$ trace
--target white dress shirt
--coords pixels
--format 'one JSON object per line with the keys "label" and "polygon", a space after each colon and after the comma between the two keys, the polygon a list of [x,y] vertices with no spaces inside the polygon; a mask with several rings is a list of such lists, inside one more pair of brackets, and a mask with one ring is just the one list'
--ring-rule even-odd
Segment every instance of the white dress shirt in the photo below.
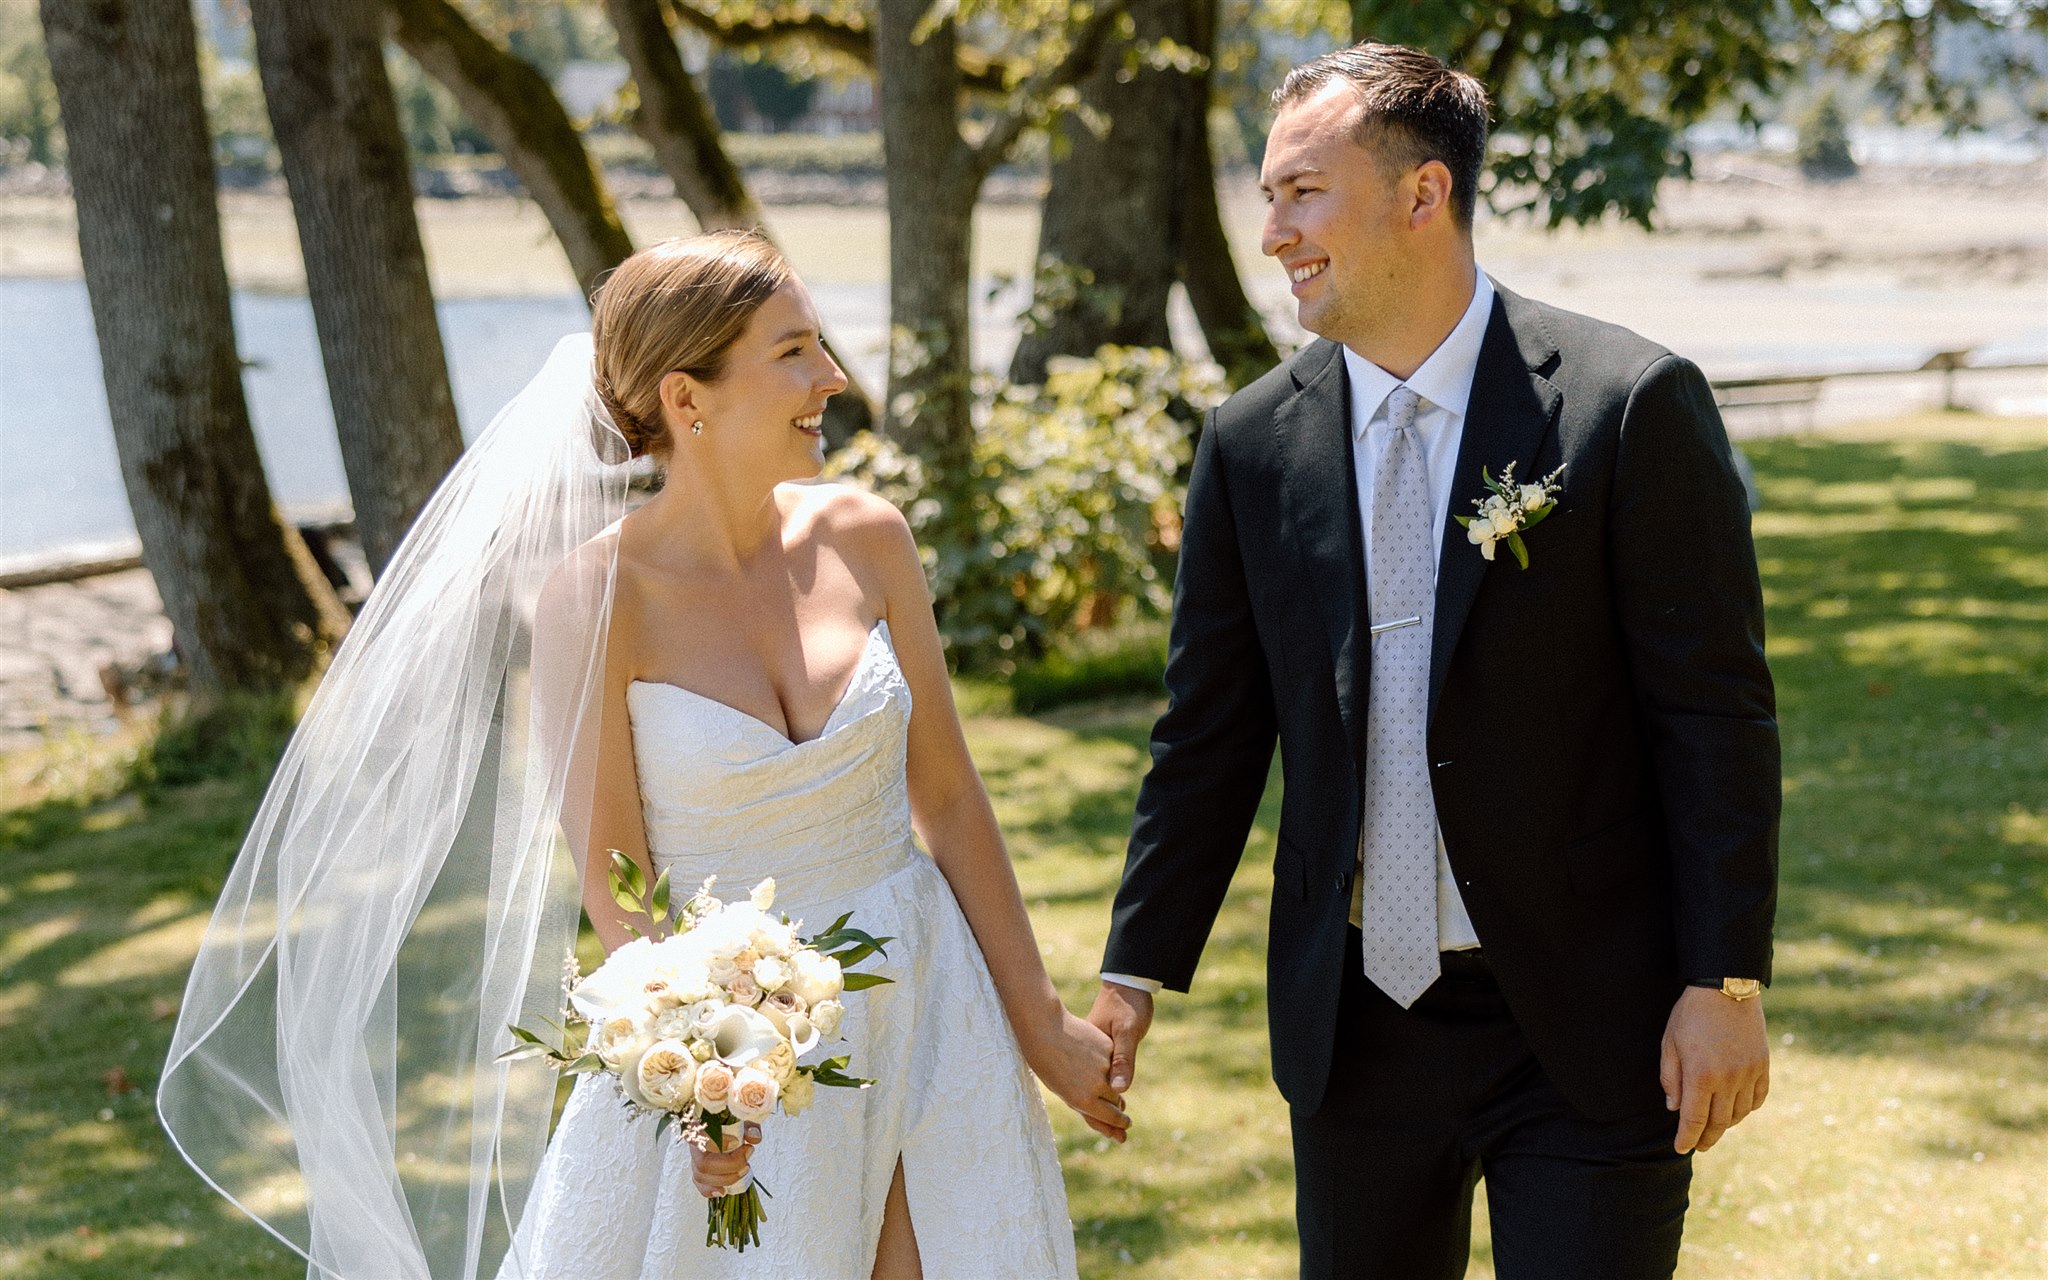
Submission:
{"label": "white dress shirt", "polygon": [[[1420,398],[1415,425],[1423,447],[1432,500],[1432,521],[1438,537],[1438,565],[1441,561],[1441,542],[1449,517],[1454,473],[1477,365],[1496,291],[1484,272],[1477,272],[1473,296],[1455,327],[1409,379],[1401,380],[1346,347],[1341,351],[1346,364],[1356,488],[1368,567],[1372,553],[1373,476],[1392,436],[1385,403],[1391,390],[1404,384]],[[1439,829],[1437,839],[1438,863],[1437,924],[1440,950],[1460,950],[1478,947],[1479,940],[1456,886]],[[1154,992],[1162,988],[1160,981],[1135,975],[1104,972],[1101,979]]]}

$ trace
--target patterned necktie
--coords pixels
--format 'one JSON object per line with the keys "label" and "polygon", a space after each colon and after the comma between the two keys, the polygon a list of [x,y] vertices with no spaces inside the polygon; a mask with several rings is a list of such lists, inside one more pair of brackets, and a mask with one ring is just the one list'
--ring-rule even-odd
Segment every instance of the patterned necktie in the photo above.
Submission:
{"label": "patterned necktie", "polygon": [[1372,637],[1368,693],[1365,806],[1361,850],[1360,891],[1365,976],[1405,1009],[1438,978],[1436,816],[1426,757],[1427,698],[1433,625],[1435,540],[1425,457],[1415,424],[1420,398],[1405,385],[1396,387],[1386,400],[1391,437],[1374,474],[1369,593],[1371,623],[1375,628],[1418,618]]}

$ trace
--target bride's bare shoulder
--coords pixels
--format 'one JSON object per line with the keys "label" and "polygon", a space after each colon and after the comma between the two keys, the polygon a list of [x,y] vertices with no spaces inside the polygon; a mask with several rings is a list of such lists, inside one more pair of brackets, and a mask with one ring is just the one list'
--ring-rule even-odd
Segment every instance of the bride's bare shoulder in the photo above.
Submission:
{"label": "bride's bare shoulder", "polygon": [[783,486],[790,519],[805,535],[852,551],[869,542],[892,544],[908,535],[908,526],[902,513],[889,501],[855,485],[839,482],[813,482]]}

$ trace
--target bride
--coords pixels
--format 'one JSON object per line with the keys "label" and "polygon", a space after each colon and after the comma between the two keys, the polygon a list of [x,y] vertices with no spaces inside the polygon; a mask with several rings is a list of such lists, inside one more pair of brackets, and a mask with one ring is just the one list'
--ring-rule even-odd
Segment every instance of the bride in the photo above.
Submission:
{"label": "bride", "polygon": [[[1128,1124],[1107,1081],[1108,1039],[1063,1007],[1047,975],[954,706],[916,546],[895,508],[851,487],[819,483],[824,402],[844,386],[805,290],[777,250],[754,233],[722,232],[655,245],[623,263],[597,294],[590,339],[566,339],[542,374],[477,440],[419,519],[310,704],[227,882],[192,976],[157,1101],[171,1139],[207,1180],[309,1259],[309,1275],[366,1276],[1071,1276],[1075,1257],[1053,1137],[1031,1072],[1107,1137]],[[611,848],[685,889],[714,874],[728,897],[773,874],[779,908],[817,928],[848,909],[863,929],[897,936],[877,970],[895,981],[851,997],[842,1031],[867,1090],[823,1090],[813,1108],[726,1153],[700,1153],[630,1116],[607,1078],[582,1077],[548,1139],[554,1078],[534,1063],[495,1064],[507,1026],[556,1012],[579,900],[608,952],[652,922],[625,914],[605,888]],[[750,1171],[769,1195],[760,1245],[740,1255],[704,1247],[704,1200]],[[647,454],[666,474],[658,495],[624,515],[629,459]]]}

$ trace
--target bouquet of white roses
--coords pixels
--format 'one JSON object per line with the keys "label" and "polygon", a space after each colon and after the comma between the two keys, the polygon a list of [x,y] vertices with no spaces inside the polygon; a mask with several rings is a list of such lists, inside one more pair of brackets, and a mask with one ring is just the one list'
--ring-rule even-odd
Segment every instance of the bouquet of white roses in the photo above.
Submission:
{"label": "bouquet of white roses", "polygon": [[[822,1059],[815,1053],[824,1041],[836,1039],[843,1012],[841,994],[890,982],[885,976],[847,971],[891,942],[849,927],[850,912],[817,936],[799,937],[800,923],[771,914],[775,881],[764,879],[744,902],[725,902],[711,895],[712,878],[672,912],[666,871],[649,890],[641,867],[612,850],[611,887],[614,898],[629,911],[644,911],[667,935],[634,937],[586,976],[570,960],[566,1008],[555,1046],[523,1027],[508,1028],[517,1042],[498,1061],[541,1056],[563,1074],[613,1074],[629,1108],[660,1116],[657,1134],[675,1133],[707,1150],[720,1147],[726,1127],[765,1120],[778,1109],[793,1117],[812,1104],[817,1086],[862,1087],[871,1082],[846,1075],[847,1054]],[[706,1244],[739,1249],[758,1243],[764,1188],[751,1179],[745,1188],[710,1201]]]}

